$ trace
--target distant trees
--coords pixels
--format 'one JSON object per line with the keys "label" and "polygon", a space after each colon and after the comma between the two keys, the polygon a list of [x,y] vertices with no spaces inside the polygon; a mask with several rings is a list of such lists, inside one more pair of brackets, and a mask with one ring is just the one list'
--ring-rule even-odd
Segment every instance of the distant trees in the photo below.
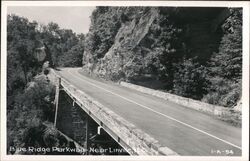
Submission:
{"label": "distant trees", "polygon": [[84,50],[84,45],[85,37],[82,33],[81,35],[77,35],[77,42],[75,43],[71,43],[75,45],[70,45],[69,43],[70,49],[65,51],[60,57],[59,62],[59,66],[72,67],[81,67],[82,65],[82,58]]}
{"label": "distant trees", "polygon": [[[84,39],[85,37],[81,35],[76,35],[72,30],[66,29],[60,29],[58,25],[55,23],[51,22],[46,26],[42,26],[42,32],[40,32],[40,36],[42,40],[48,47],[48,48],[52,54],[52,61],[56,67],[60,67],[71,66],[71,67],[76,66],[81,66],[80,62],[81,62],[82,58],[78,56],[82,55],[84,49],[83,44]],[[77,61],[75,60],[76,58],[80,60]],[[74,50],[75,52],[71,51]],[[78,64],[73,64],[76,63]]]}

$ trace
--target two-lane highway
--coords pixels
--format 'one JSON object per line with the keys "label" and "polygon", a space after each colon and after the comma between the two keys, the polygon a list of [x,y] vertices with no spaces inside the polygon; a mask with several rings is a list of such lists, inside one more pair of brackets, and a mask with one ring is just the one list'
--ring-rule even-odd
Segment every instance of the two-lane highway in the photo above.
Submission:
{"label": "two-lane highway", "polygon": [[180,155],[199,156],[219,155],[223,156],[228,155],[232,155],[241,156],[241,128],[235,127],[216,119],[211,116],[205,114],[182,106],[159,98],[126,88],[113,83],[95,80],[79,73],[79,68],[64,68],[59,71],[57,71],[62,77],[81,90],[96,100],[139,128],[159,141],[164,146],[168,147],[176,152]]}

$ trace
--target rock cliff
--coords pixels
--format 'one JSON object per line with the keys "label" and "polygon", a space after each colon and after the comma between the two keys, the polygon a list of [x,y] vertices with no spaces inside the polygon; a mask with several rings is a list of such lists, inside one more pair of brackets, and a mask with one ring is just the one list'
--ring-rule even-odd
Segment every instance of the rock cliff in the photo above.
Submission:
{"label": "rock cliff", "polygon": [[[210,80],[207,80],[209,74],[214,73],[213,68],[210,69],[211,64],[216,64],[210,61],[217,61],[217,63],[221,63],[220,56],[214,56],[218,53],[222,54],[225,52],[225,57],[230,57],[231,51],[219,51],[223,47],[220,47],[221,43],[225,39],[236,36],[239,52],[240,50],[241,40],[240,35],[233,32],[241,29],[239,24],[243,21],[240,19],[241,9],[235,9],[215,7],[214,8],[198,7],[97,7],[91,17],[91,26],[85,40],[85,50],[83,56],[83,69],[90,73],[109,80],[116,81],[126,81],[156,89],[161,89],[173,93],[187,97],[191,97],[195,99],[200,99],[209,92]],[[241,61],[241,53],[236,53],[236,55]],[[237,85],[240,78],[233,79]],[[236,43],[232,38],[228,43]],[[216,76],[216,73],[209,76],[213,77]],[[241,66],[241,62],[239,62],[239,67]]]}
{"label": "rock cliff", "polygon": [[208,8],[202,10],[198,8],[193,8],[187,9],[183,8],[145,7],[98,7],[94,12],[92,16],[92,25],[87,36],[86,45],[83,60],[84,68],[87,70],[107,79],[115,80],[124,79],[130,81],[135,81],[149,79],[159,80],[164,69],[159,68],[166,68],[166,63],[162,62],[169,57],[178,63],[178,58],[186,56],[197,56],[201,59],[206,60],[210,57],[213,52],[217,51],[221,35],[220,31],[212,31],[212,26],[216,19],[225,8],[210,9]]}

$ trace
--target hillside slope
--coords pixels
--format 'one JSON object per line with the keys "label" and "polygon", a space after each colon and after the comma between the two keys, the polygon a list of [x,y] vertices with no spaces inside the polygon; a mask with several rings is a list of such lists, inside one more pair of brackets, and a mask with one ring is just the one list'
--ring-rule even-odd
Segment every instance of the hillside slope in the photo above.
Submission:
{"label": "hillside slope", "polygon": [[[233,17],[242,23],[241,13],[241,9],[217,8],[192,8],[170,7],[98,7],[93,13],[91,19],[91,26],[85,42],[85,50],[83,56],[83,69],[90,73],[106,79],[116,81],[123,80],[156,89],[160,89],[183,96],[205,101],[210,103],[219,104],[225,106],[234,106],[240,97],[240,92],[234,92],[234,98],[233,102],[223,99],[227,96],[220,96],[219,100],[207,99],[214,90],[213,84],[212,86],[213,90],[209,87],[214,83],[209,79],[218,74],[210,72],[216,59],[216,53],[223,53],[221,45],[224,37],[231,33],[232,28],[241,28],[232,23]],[[239,84],[241,77],[229,78],[223,77],[222,80],[226,79],[233,80],[235,84]],[[236,53],[235,56],[241,58],[241,53]],[[240,45],[240,35],[236,35]],[[236,62],[241,68],[241,61]],[[237,46],[234,50],[242,46]],[[222,69],[215,69],[218,71]]]}

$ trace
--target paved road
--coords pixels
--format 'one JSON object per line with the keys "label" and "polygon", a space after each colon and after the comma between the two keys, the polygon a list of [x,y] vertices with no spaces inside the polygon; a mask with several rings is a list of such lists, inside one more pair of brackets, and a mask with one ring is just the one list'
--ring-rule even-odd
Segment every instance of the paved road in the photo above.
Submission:
{"label": "paved road", "polygon": [[204,156],[215,155],[219,156],[232,155],[241,156],[241,128],[234,127],[222,121],[216,119],[210,116],[174,103],[149,95],[123,87],[113,83],[95,80],[87,77],[78,72],[79,68],[65,68],[58,72],[62,77],[107,107],[119,115],[156,139],[163,145],[169,147],[180,155],[197,156]]}

